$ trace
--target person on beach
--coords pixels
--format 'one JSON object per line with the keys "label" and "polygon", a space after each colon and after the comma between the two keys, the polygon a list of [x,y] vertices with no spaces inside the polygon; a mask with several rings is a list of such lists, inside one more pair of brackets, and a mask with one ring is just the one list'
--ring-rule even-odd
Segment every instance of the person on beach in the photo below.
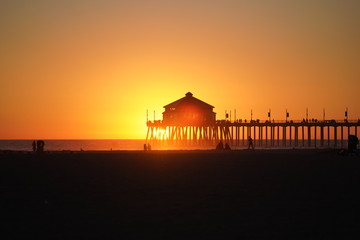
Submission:
{"label": "person on beach", "polygon": [[147,152],[147,145],[145,143],[143,147],[145,152],[146,150]]}
{"label": "person on beach", "polygon": [[250,135],[249,137],[248,135],[248,148],[249,150],[251,146],[252,150],[254,150],[253,140]]}
{"label": "person on beach", "polygon": [[37,148],[36,150],[36,143],[35,139],[32,143],[32,146],[33,152],[36,152]]}
{"label": "person on beach", "polygon": [[225,146],[225,150],[231,150],[231,149],[228,143],[226,143]]}
{"label": "person on beach", "polygon": [[151,146],[152,145],[148,144],[147,149],[149,151],[151,151]]}
{"label": "person on beach", "polygon": [[37,146],[37,153],[43,153],[44,151],[45,142],[42,140],[38,140],[36,146],[37,144],[36,148]]}
{"label": "person on beach", "polygon": [[217,144],[216,149],[217,150],[223,150],[224,148],[223,142],[221,141]]}
{"label": "person on beach", "polygon": [[358,140],[357,136],[353,135],[349,135],[348,138],[348,152],[351,153],[357,153],[357,146],[359,143],[359,138]]}

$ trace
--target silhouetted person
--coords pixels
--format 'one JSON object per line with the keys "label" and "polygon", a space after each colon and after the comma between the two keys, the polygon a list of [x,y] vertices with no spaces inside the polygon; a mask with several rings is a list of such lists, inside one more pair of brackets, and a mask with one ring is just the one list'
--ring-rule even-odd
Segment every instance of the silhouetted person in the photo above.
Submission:
{"label": "silhouetted person", "polygon": [[36,143],[35,139],[32,143],[32,146],[33,152],[36,152],[37,148],[36,150]]}
{"label": "silhouetted person", "polygon": [[149,144],[148,143],[147,150],[151,151],[151,145]]}
{"label": "silhouetted person", "polygon": [[147,152],[147,145],[145,143],[143,147],[145,152],[146,150]]}
{"label": "silhouetted person", "polygon": [[42,140],[38,140],[37,143],[37,153],[43,153],[44,151],[45,142]]}
{"label": "silhouetted person", "polygon": [[226,143],[225,146],[225,150],[231,150],[231,149],[228,143]]}
{"label": "silhouetted person", "polygon": [[251,146],[252,150],[254,150],[253,140],[250,135],[249,137],[248,135],[248,148],[249,150]]}
{"label": "silhouetted person", "polygon": [[216,149],[217,150],[223,150],[224,148],[223,142],[221,141],[217,144]]}
{"label": "silhouetted person", "polygon": [[359,143],[359,138],[358,140],[357,136],[353,135],[349,135],[348,138],[348,151],[349,153],[353,153],[356,152],[357,148],[357,146]]}

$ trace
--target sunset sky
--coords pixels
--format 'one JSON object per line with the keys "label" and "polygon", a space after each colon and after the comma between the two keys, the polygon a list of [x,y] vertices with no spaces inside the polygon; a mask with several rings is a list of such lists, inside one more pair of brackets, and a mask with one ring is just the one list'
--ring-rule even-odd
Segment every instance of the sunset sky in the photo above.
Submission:
{"label": "sunset sky", "polygon": [[291,119],[303,119],[307,107],[311,118],[322,119],[323,108],[326,108],[326,119],[344,119],[344,109],[348,106],[350,119],[360,119],[360,0],[313,0],[305,1],[271,0],[125,0],[0,0],[0,105],[0,139],[117,139],[146,138],[146,112],[148,108],[151,121],[155,110],[157,120],[162,118],[163,106],[180,98],[190,91],[198,98],[214,106],[218,119],[223,119],[225,110],[237,109],[237,118],[249,119],[252,108],[254,118],[267,119],[267,111],[271,107],[274,120],[283,120],[287,108]]}

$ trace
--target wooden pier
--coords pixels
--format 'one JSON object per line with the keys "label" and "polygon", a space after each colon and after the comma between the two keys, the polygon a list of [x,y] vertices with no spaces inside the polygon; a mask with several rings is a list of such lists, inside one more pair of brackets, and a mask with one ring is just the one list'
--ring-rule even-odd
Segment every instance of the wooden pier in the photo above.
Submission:
{"label": "wooden pier", "polygon": [[217,120],[214,124],[192,125],[173,125],[164,123],[160,120],[156,121],[147,121],[148,128],[147,132],[146,141],[154,145],[185,146],[214,146],[220,141],[227,143],[234,148],[245,148],[248,144],[247,137],[251,137],[255,146],[263,148],[290,148],[346,148],[347,139],[350,134],[358,137],[358,127],[360,127],[360,120],[346,120],[340,121],[336,120],[314,121],[259,121],[259,120],[247,122],[238,121]]}

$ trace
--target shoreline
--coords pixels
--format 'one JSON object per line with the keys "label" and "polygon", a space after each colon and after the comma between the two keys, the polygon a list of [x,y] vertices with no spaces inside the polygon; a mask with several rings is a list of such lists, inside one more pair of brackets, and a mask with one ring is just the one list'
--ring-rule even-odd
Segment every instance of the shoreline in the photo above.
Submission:
{"label": "shoreline", "polygon": [[[65,150],[67,149],[61,150],[46,150],[40,154],[55,153],[67,152],[78,153],[108,153],[137,152],[135,153],[142,152],[146,153],[159,152],[216,152],[221,153],[221,152],[225,153],[236,152],[279,152],[283,151],[290,152],[288,151],[297,152],[318,152],[322,151],[326,152],[330,151],[347,150],[347,148],[255,148],[254,150],[245,148],[239,149],[224,150],[210,149],[165,149],[141,150],[127,150],[123,149],[119,150]],[[39,154],[30,150],[18,150],[4,149],[0,149],[0,153],[16,153],[35,154]]]}

